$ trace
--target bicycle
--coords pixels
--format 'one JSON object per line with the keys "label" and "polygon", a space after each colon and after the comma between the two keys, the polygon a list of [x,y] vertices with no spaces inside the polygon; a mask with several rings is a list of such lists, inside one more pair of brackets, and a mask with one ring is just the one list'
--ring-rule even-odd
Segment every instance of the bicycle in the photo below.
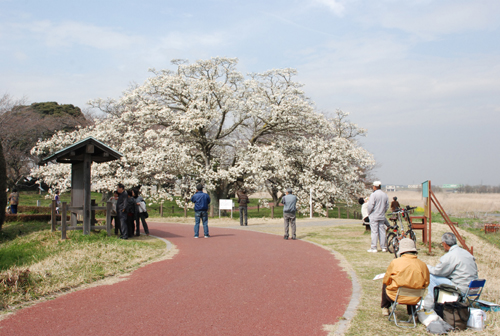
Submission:
{"label": "bicycle", "polygon": [[[394,224],[391,226],[389,226],[390,232],[389,230],[386,236],[387,246],[388,251],[395,254],[397,259],[397,253],[399,250],[399,243],[401,239],[408,238],[412,239],[416,244],[416,236],[413,230],[410,218],[410,214],[412,210],[417,208],[408,206],[406,208],[400,209],[390,214],[397,216],[390,219]],[[408,228],[405,232],[403,223],[402,219],[403,217],[407,222]]]}

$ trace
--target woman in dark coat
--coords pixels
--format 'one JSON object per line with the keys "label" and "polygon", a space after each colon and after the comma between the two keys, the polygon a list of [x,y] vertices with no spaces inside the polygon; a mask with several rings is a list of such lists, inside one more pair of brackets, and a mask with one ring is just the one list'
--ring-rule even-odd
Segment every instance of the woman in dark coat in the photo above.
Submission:
{"label": "woman in dark coat", "polygon": [[127,214],[127,228],[129,237],[132,237],[134,232],[135,208],[136,210],[135,199],[133,196],[133,191],[131,190],[127,190],[128,197],[127,204],[125,211]]}

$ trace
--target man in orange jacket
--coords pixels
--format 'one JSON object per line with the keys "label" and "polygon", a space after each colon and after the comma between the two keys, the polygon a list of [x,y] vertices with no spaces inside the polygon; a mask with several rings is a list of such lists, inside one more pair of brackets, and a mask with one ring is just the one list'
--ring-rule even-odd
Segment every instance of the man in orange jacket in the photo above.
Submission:
{"label": "man in orange jacket", "polygon": [[[428,287],[430,279],[429,271],[426,264],[417,258],[417,252],[414,241],[408,238],[404,238],[400,242],[398,254],[399,258],[395,259],[390,263],[383,280],[381,307],[383,316],[389,316],[389,308],[395,300],[397,293],[399,287],[405,287],[413,289],[420,289]],[[419,302],[419,298],[400,296],[397,301],[401,304],[407,304],[408,315],[412,313],[415,306]]]}

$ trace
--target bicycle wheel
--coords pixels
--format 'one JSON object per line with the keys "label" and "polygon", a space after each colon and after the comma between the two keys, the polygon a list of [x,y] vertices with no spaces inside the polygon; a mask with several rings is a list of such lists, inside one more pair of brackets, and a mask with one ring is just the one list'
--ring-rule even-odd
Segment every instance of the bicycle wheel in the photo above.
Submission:
{"label": "bicycle wheel", "polygon": [[399,241],[398,237],[395,237],[393,240],[393,248],[394,252],[393,252],[396,258],[398,257],[397,252],[398,254],[399,248]]}
{"label": "bicycle wheel", "polygon": [[391,232],[387,235],[386,239],[387,243],[387,248],[390,253],[394,253],[393,240],[396,239],[396,234],[392,232]]}
{"label": "bicycle wheel", "polygon": [[406,237],[412,239],[415,243],[415,245],[417,241],[415,233],[411,230],[408,230],[406,233]]}

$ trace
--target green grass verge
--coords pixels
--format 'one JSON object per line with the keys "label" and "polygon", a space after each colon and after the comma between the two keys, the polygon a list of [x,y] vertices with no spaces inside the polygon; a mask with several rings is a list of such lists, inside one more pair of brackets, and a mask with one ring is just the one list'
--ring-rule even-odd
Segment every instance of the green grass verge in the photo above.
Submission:
{"label": "green grass verge", "polygon": [[5,224],[0,236],[0,293],[0,308],[5,308],[11,305],[35,299],[58,291],[65,290],[108,277],[130,271],[151,260],[156,259],[165,254],[165,243],[160,240],[145,236],[125,241],[114,236],[108,237],[105,231],[93,232],[89,235],[84,236],[81,231],[69,231],[67,240],[61,241],[59,232],[51,232],[49,224],[41,222],[12,222]]}

